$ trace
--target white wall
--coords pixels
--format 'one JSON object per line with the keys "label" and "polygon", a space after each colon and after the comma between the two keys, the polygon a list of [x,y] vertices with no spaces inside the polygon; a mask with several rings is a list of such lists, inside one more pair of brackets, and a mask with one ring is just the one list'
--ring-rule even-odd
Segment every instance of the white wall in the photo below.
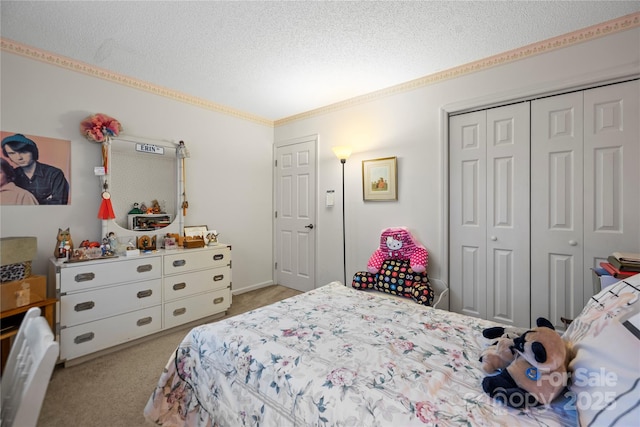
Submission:
{"label": "white wall", "polygon": [[[0,209],[0,236],[38,236],[39,253],[34,268],[36,273],[44,273],[47,259],[52,253],[58,228],[70,226],[75,243],[100,237],[100,224],[96,217],[99,205],[100,186],[92,171],[101,159],[99,146],[85,140],[78,132],[79,122],[91,113],[102,112],[120,119],[127,132],[140,136],[186,140],[190,150],[187,178],[189,207],[186,225],[206,224],[221,232],[220,240],[233,245],[233,284],[235,290],[245,290],[272,282],[272,143],[314,134],[319,135],[317,246],[317,286],[342,278],[341,187],[341,167],[330,148],[336,145],[351,145],[355,150],[345,167],[346,191],[347,275],[365,269],[369,257],[377,246],[380,231],[388,226],[406,225],[430,251],[430,277],[446,279],[446,196],[444,176],[446,156],[443,108],[451,110],[597,81],[614,76],[640,72],[640,29],[636,28],[472,74],[288,123],[276,129],[175,101],[2,51],[1,72],[1,129],[72,140],[72,205],[43,207],[5,206]],[[362,202],[361,160],[388,156],[398,156],[399,198],[397,202]],[[323,207],[325,191],[336,190],[336,205],[332,208]]]}
{"label": "white wall", "polygon": [[1,130],[71,140],[71,206],[3,206],[0,210],[0,236],[36,236],[38,240],[38,256],[33,265],[35,274],[45,274],[48,259],[53,253],[58,228],[70,227],[75,245],[85,239],[96,240],[101,238],[101,226],[97,216],[100,200],[100,184],[92,169],[101,164],[100,145],[88,141],[79,133],[79,123],[88,115],[100,112],[116,117],[123,125],[125,134],[174,140],[185,140],[192,156],[187,160],[187,192],[189,207],[185,221],[186,225],[206,225],[220,232],[220,240],[233,246],[233,286],[235,290],[272,283],[271,239],[272,169],[270,160],[272,155],[273,128],[172,100],[2,51],[1,70]]}
{"label": "white wall", "polygon": [[[407,226],[429,251],[429,271],[431,278],[447,279],[446,232],[446,192],[444,176],[446,172],[446,122],[443,110],[451,111],[515,98],[599,81],[616,76],[640,73],[640,29],[634,29],[605,37],[431,85],[333,111],[278,126],[275,130],[275,141],[281,141],[312,134],[319,134],[318,176],[319,209],[317,224],[318,267],[317,280],[319,284],[342,279],[342,242],[341,177],[340,164],[331,151],[332,146],[351,145],[354,152],[347,162],[345,172],[347,263],[347,281],[355,271],[365,270],[369,257],[377,247],[381,229],[392,226]],[[388,156],[398,156],[399,198],[397,202],[363,202],[362,197],[361,161]],[[327,190],[336,189],[336,207],[325,208],[322,198]]]}

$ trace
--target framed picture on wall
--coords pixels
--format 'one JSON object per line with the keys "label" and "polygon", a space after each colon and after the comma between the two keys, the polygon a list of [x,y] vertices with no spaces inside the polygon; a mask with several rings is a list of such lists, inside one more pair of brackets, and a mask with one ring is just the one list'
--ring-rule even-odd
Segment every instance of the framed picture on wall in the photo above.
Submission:
{"label": "framed picture on wall", "polygon": [[397,192],[397,157],[387,157],[362,161],[363,200],[368,201],[385,201],[398,200]]}

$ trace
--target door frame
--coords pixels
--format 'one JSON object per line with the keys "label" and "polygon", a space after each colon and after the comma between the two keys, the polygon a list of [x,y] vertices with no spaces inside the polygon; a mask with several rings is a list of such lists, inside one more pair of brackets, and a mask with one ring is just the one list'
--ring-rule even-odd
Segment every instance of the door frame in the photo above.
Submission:
{"label": "door frame", "polygon": [[[619,83],[629,80],[640,78],[638,71],[632,65],[614,70],[609,69],[604,72],[592,74],[569,80],[554,80],[547,83],[527,86],[485,96],[465,100],[443,105],[439,108],[440,121],[440,150],[442,157],[441,182],[442,202],[441,217],[440,250],[442,261],[441,267],[443,285],[449,290],[450,273],[449,262],[449,148],[449,115],[461,114],[477,110],[501,106],[513,103],[533,100],[539,98],[557,95],[568,92],[588,89],[603,85]],[[447,304],[444,309],[450,309]]]}
{"label": "door frame", "polygon": [[[315,218],[314,232],[316,232],[316,237],[318,228],[321,228],[318,223],[319,215],[318,197],[319,191],[318,166],[319,162],[319,138],[318,134],[310,134],[310,135],[283,140],[278,141],[274,141],[271,160],[272,168],[272,260],[271,264],[272,268],[272,283],[277,285],[277,269],[275,268],[276,256],[278,252],[276,231],[277,233],[277,220],[275,215],[277,204],[277,191],[278,187],[277,178],[277,169],[275,165],[277,150],[284,146],[312,142],[315,155],[315,161],[313,165],[315,178],[315,186],[314,190],[315,208],[314,214]],[[314,241],[314,254],[313,258],[314,268],[313,280],[316,284],[318,275],[317,268],[318,246],[317,237]]]}

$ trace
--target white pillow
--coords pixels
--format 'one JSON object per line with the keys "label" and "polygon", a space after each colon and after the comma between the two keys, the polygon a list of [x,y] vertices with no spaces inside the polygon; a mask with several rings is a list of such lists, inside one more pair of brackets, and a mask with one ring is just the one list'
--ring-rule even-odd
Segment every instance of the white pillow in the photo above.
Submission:
{"label": "white pillow", "polygon": [[564,396],[569,398],[566,409],[577,409],[580,426],[617,426],[640,425],[640,338],[640,273],[608,287],[593,297],[580,314],[570,325],[563,337],[572,346],[572,359],[569,364],[571,379],[568,393]]}

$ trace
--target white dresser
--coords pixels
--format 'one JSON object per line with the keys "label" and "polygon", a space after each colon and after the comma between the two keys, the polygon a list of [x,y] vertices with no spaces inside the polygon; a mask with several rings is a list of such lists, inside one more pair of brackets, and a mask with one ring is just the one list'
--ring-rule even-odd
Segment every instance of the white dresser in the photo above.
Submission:
{"label": "white dresser", "polygon": [[162,331],[217,315],[222,315],[231,305],[231,246],[221,244],[211,247],[162,251],[131,257],[126,257],[71,263],[65,263],[52,258],[49,267],[49,283],[54,283],[59,300],[56,316],[56,331],[60,345],[60,360],[66,362],[82,357]]}

